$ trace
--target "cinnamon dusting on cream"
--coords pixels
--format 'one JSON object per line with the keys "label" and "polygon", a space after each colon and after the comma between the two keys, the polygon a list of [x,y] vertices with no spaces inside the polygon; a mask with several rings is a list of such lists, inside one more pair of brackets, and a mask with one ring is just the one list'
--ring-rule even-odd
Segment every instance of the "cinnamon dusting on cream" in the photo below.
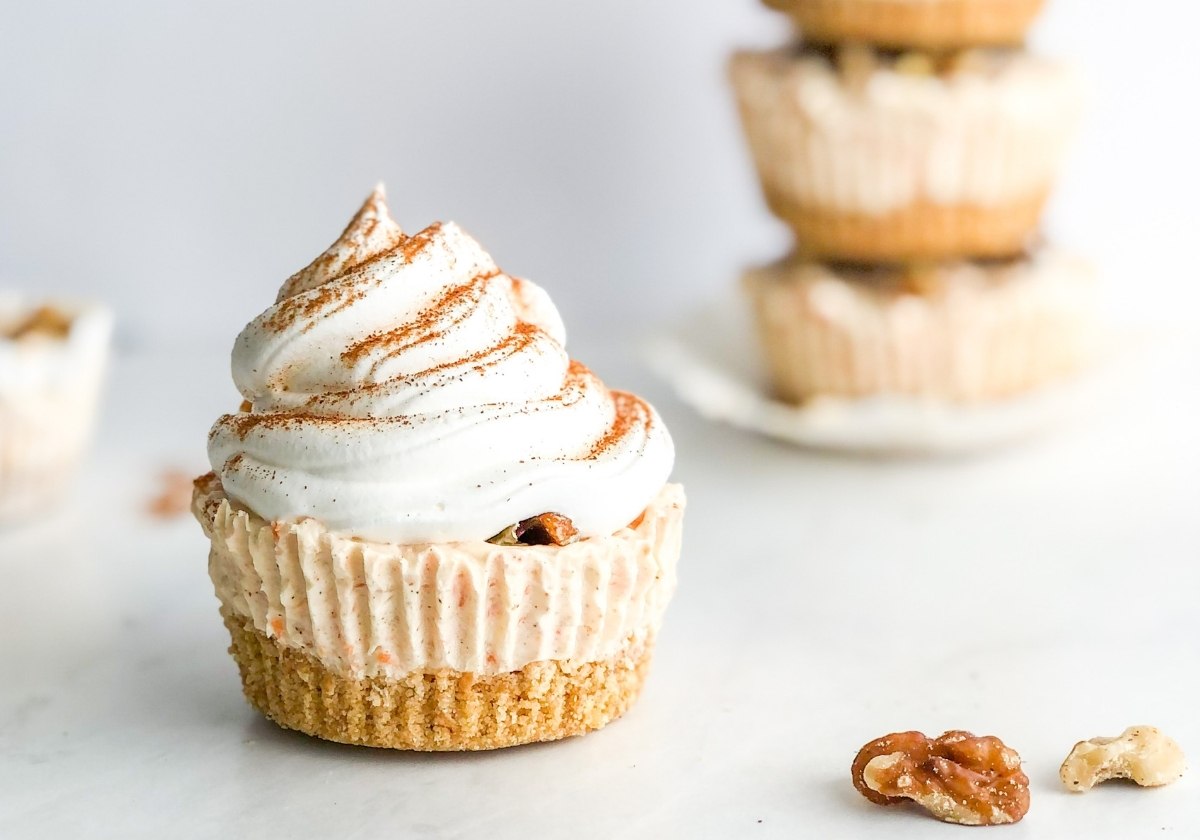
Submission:
{"label": "cinnamon dusting on cream", "polygon": [[328,528],[362,538],[409,543],[485,539],[506,526],[554,511],[588,537],[614,533],[633,520],[668,478],[674,451],[668,434],[650,405],[630,394],[610,390],[586,366],[568,357],[562,320],[546,293],[534,283],[506,275],[479,245],[453,223],[436,223],[409,237],[388,216],[381,189],[375,192],[333,246],[285,283],[277,303],[248,325],[234,346],[233,378],[249,404],[221,418],[210,433],[209,457],[231,499],[269,520],[314,518]]}
{"label": "cinnamon dusting on cream", "polygon": [[363,340],[350,345],[341,355],[342,360],[349,365],[354,365],[367,356],[382,352],[380,358],[372,366],[371,371],[375,372],[383,361],[392,358],[417,345],[443,337],[457,325],[467,318],[486,293],[486,282],[499,275],[499,270],[492,270],[477,275],[468,283],[452,286],[411,322],[385,332],[374,333]]}
{"label": "cinnamon dusting on cream", "polygon": [[[386,281],[387,275],[372,277],[369,269],[389,257],[398,255],[410,262],[432,241],[432,233],[442,226],[436,222],[424,231],[410,237],[403,237],[393,246],[354,263],[352,267],[343,272],[326,278],[317,286],[280,300],[271,315],[264,320],[264,327],[280,333],[299,321],[310,321],[338,313],[365,299],[371,285],[380,285]],[[310,322],[303,329],[312,328]]]}
{"label": "cinnamon dusting on cream", "polygon": [[402,229],[391,219],[386,202],[386,194],[382,184],[378,184],[336,241],[309,265],[286,280],[277,296],[277,303],[324,284],[336,277],[343,276],[361,265],[371,256],[387,252],[401,243],[405,238]]}
{"label": "cinnamon dusting on cream", "polygon": [[653,418],[648,405],[638,397],[629,392],[611,391],[614,409],[613,421],[606,433],[594,443],[586,458],[594,459],[626,439],[634,428],[641,427],[647,434]]}

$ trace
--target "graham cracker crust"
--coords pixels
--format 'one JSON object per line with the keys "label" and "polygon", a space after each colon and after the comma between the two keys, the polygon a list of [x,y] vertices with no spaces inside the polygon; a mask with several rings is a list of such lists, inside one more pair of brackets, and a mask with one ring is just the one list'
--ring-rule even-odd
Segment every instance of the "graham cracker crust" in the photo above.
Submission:
{"label": "graham cracker crust", "polygon": [[632,641],[618,656],[599,662],[544,661],[531,663],[518,671],[485,677],[450,669],[411,673],[399,680],[375,677],[356,679],[335,675],[308,654],[280,645],[256,629],[250,619],[221,610],[232,640],[229,651],[238,665],[246,699],[278,725],[334,742],[404,750],[433,751],[485,750],[570,737],[601,728],[627,711],[638,697],[650,665],[653,643]]}
{"label": "graham cracker crust", "polygon": [[1023,41],[1027,30],[1042,7],[1044,0],[944,0],[934,3],[905,0],[768,0],[768,4],[789,14],[808,40],[822,42],[859,41],[903,48],[952,49],[973,46],[1017,45]]}
{"label": "graham cracker crust", "polygon": [[804,253],[816,257],[873,262],[895,262],[965,258],[997,258],[1013,256],[1023,251],[1038,226],[1046,196],[1043,192],[1018,201],[995,206],[961,205],[940,205],[922,201],[880,216],[846,212],[798,204],[768,188],[767,201],[773,212],[791,226]]}

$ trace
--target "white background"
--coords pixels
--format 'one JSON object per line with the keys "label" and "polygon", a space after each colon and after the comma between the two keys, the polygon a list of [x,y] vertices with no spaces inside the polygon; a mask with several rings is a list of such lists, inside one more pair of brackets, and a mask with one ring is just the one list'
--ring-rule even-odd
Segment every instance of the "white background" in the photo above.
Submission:
{"label": "white background", "polygon": [[[375,181],[387,181],[398,220],[412,230],[436,219],[454,219],[476,235],[506,269],[546,285],[560,305],[582,358],[595,344],[647,329],[731,284],[740,266],[778,256],[788,239],[762,208],[724,74],[726,54],[737,45],[776,44],[788,31],[783,21],[751,0],[608,0],[586,3],[539,0],[404,2],[92,2],[4,3],[0,43],[0,284],[102,297],[118,307],[122,347],[143,348],[201,344],[226,349],[238,329],[269,302],[282,279],[331,242]],[[1152,318],[1192,313],[1200,302],[1195,241],[1200,191],[1200,51],[1194,47],[1200,6],[1180,0],[1052,0],[1035,33],[1036,46],[1080,62],[1093,87],[1090,117],[1054,198],[1050,228],[1102,265],[1116,309]]]}

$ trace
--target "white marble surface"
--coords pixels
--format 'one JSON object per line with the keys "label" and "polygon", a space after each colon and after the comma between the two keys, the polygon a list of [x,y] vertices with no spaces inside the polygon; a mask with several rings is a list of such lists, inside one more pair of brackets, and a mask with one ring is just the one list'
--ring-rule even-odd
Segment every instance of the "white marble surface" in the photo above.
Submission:
{"label": "white marble surface", "polygon": [[860,744],[891,730],[967,728],[1000,735],[1023,754],[1032,783],[1032,811],[1004,837],[1200,837],[1200,768],[1173,787],[1148,791],[1116,783],[1080,797],[1060,790],[1056,767],[1075,740],[1149,722],[1173,734],[1200,765],[1200,562],[1200,403],[1195,392],[1198,349],[1182,345],[1162,354],[1146,385],[1102,416],[1039,441],[982,458],[926,461],[855,460],[809,453],[701,421],[629,361],[588,359],[607,379],[648,391],[673,425],[691,503],[681,578],[646,694],[625,720],[584,739],[478,755],[405,755],[328,744],[278,730],[243,704],[206,573],[204,539],[190,518],[158,522],[142,512],[163,466],[200,471],[205,430],[219,410],[237,403],[221,356],[123,359],[116,368],[97,450],[68,508],[41,522],[0,534],[0,837],[247,837],[906,838],[948,836],[964,829],[934,823],[913,810],[872,807],[849,786],[848,764]]}

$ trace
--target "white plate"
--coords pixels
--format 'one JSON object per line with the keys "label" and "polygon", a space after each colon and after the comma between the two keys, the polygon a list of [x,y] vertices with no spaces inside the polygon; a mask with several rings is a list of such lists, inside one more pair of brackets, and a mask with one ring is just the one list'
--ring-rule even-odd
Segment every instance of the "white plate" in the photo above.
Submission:
{"label": "white plate", "polygon": [[982,405],[966,404],[895,394],[864,398],[817,397],[798,407],[773,398],[759,355],[759,348],[747,304],[734,296],[699,309],[664,337],[654,340],[647,349],[648,363],[669,382],[680,398],[708,418],[802,446],[869,454],[928,454],[970,452],[1010,442],[1063,423],[1083,413],[1098,410],[1117,387],[1118,361],[1128,359],[1129,340],[1108,340],[1106,356],[1090,373],[1021,397]]}

